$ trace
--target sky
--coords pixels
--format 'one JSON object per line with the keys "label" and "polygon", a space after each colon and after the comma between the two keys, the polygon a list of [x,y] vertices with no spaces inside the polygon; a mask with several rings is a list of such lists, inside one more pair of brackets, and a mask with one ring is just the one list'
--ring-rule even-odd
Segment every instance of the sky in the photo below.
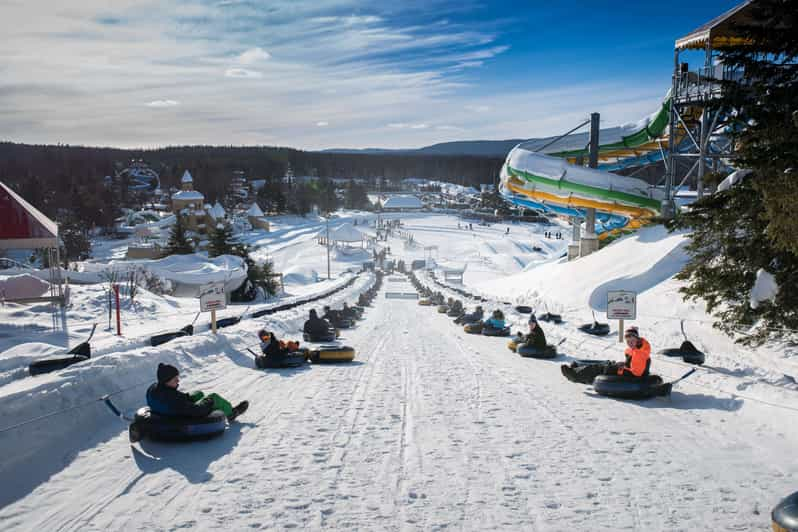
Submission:
{"label": "sky", "polygon": [[674,40],[739,3],[734,0],[673,0],[669,3],[590,1],[397,0],[390,2],[343,0],[80,0],[0,0],[0,140],[30,143],[56,143],[133,148],[191,144],[287,146],[300,149],[351,148],[413,148],[454,140],[527,138],[562,134],[594,112],[602,113],[602,128],[634,121],[656,110],[671,82]]}

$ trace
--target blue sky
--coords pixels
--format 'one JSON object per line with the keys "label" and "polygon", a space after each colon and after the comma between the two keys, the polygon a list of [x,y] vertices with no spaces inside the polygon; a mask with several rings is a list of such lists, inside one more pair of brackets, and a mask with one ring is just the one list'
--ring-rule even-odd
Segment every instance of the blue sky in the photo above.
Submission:
{"label": "blue sky", "polygon": [[601,112],[605,127],[635,120],[655,110],[670,84],[674,39],[736,5],[736,1],[708,0],[697,2],[674,0],[666,6],[643,2],[568,1],[542,2],[416,0],[369,2],[350,0],[161,0],[86,0],[79,2],[0,0],[0,29],[5,37],[0,59],[0,139],[23,142],[145,147],[181,144],[277,145],[308,149],[339,147],[417,147],[451,140],[523,138],[556,134],[571,128],[592,111]]}

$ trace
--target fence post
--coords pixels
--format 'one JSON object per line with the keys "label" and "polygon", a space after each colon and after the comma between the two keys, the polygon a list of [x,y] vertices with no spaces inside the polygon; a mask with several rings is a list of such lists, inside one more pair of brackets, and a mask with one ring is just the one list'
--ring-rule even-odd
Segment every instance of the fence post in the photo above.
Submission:
{"label": "fence post", "polygon": [[121,323],[120,310],[119,289],[119,285],[114,283],[113,287],[115,296],[116,312],[117,336],[121,336]]}

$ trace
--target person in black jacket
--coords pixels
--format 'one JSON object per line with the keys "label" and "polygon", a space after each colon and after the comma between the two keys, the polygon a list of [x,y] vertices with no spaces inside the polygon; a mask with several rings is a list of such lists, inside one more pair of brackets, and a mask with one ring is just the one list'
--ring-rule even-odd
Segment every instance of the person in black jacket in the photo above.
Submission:
{"label": "person in black jacket", "polygon": [[525,335],[522,335],[523,341],[519,344],[521,345],[541,351],[546,349],[547,343],[544,332],[538,323],[535,315],[531,314],[528,321],[529,329],[529,333]]}
{"label": "person in black jacket", "polygon": [[304,323],[303,332],[307,333],[312,338],[328,337],[332,328],[329,322],[324,319],[319,318],[315,309],[311,309],[309,313],[309,319]]}
{"label": "person in black jacket", "polygon": [[207,395],[200,391],[189,393],[178,392],[179,382],[179,372],[177,368],[168,364],[159,363],[157,370],[157,382],[149,387],[146,394],[147,403],[151,411],[158,415],[170,417],[186,417],[199,418],[208,416],[213,410],[221,410],[231,422],[248,408],[248,401],[243,401],[234,407],[225,399],[215,393]]}

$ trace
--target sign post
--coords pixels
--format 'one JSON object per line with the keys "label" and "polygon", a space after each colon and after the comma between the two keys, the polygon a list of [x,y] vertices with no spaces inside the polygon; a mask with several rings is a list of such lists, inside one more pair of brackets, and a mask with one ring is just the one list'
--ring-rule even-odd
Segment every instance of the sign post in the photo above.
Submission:
{"label": "sign post", "polygon": [[636,320],[636,292],[620,290],[607,291],[607,319],[619,319],[619,342],[623,342],[624,320]]}
{"label": "sign post", "polygon": [[222,310],[226,308],[226,299],[224,287],[224,283],[209,283],[201,287],[199,292],[201,312],[211,312],[211,325],[213,333],[216,334],[217,330],[216,315],[216,310]]}

